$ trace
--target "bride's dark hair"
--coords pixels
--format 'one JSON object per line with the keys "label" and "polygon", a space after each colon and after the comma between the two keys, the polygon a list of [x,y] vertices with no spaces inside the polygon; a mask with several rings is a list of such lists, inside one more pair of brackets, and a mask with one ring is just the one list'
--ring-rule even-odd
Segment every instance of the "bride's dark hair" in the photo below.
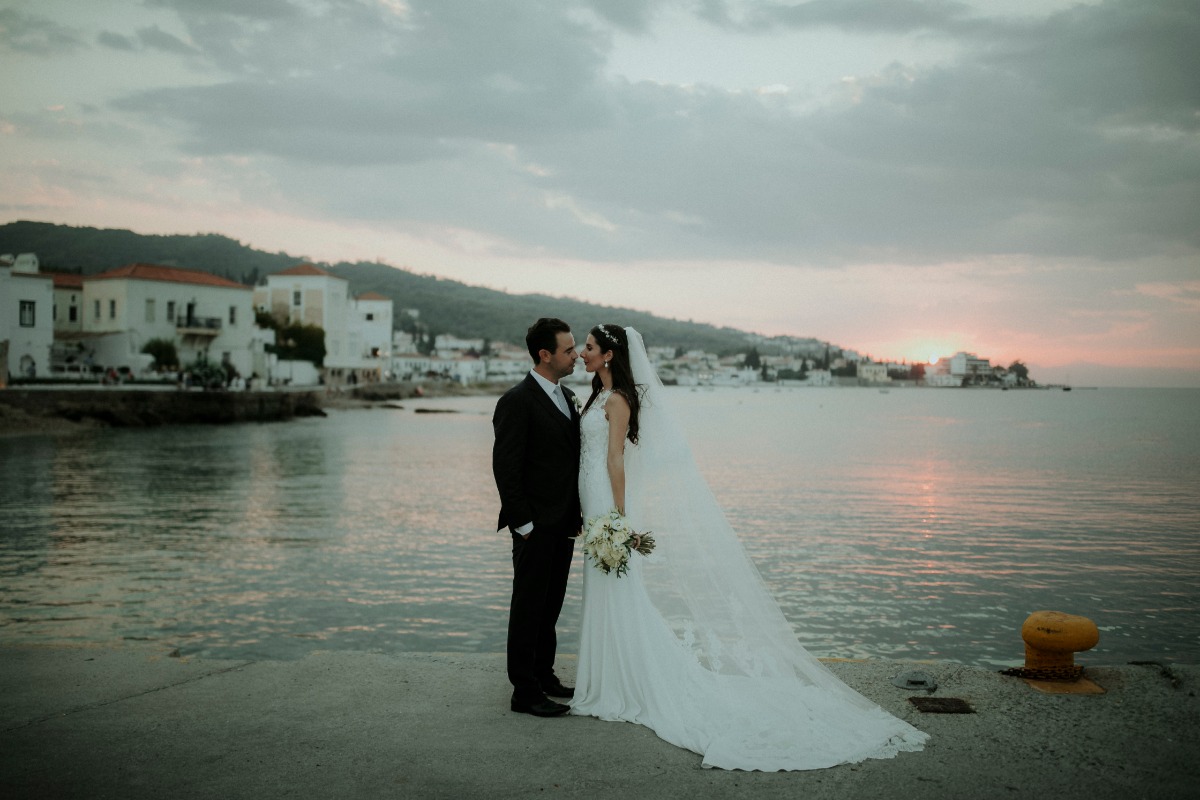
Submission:
{"label": "bride's dark hair", "polygon": [[[622,326],[614,324],[602,324],[593,327],[590,332],[603,355],[611,352],[612,356],[608,363],[608,368],[611,374],[613,391],[622,395],[630,405],[630,416],[627,438],[636,445],[638,441],[638,419],[640,407],[640,396],[633,378],[629,354],[628,335]],[[603,387],[602,379],[596,374],[592,380],[592,392],[584,408],[585,412],[591,406]]]}

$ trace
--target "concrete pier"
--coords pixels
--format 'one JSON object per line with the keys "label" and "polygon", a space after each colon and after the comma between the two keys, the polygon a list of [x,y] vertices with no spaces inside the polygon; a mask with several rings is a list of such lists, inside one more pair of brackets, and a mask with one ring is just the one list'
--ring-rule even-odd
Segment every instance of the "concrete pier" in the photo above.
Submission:
{"label": "concrete pier", "polygon": [[[850,798],[1085,798],[1089,800],[1196,797],[1200,783],[1200,701],[1196,696],[1200,667],[1140,665],[1088,668],[1087,675],[1107,691],[1098,695],[1043,694],[1019,679],[956,664],[879,661],[831,663],[829,667],[863,694],[932,735],[924,752],[812,772],[764,774],[701,769],[699,756],[666,744],[644,727],[573,717],[543,720],[510,712],[502,655],[318,653],[298,661],[214,661],[176,657],[149,648],[0,647],[0,794],[7,798],[532,798],[793,798],[843,800]],[[920,713],[907,698],[925,694],[892,686],[891,677],[913,668],[928,673],[938,684],[933,696],[966,700],[974,714]],[[571,682],[574,661],[561,659],[558,673]]]}

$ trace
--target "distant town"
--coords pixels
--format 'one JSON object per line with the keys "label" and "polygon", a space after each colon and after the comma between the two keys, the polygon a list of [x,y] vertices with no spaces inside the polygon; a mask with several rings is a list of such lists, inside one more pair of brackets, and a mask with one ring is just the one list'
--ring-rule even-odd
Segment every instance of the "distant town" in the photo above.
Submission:
{"label": "distant town", "polygon": [[[132,383],[174,381],[182,388],[256,389],[323,386],[331,393],[362,384],[404,381],[445,381],[465,385],[514,383],[530,370],[530,360],[523,343],[500,342],[425,331],[418,309],[395,308],[393,300],[377,293],[352,294],[348,280],[307,262],[268,275],[253,288],[204,271],[148,264],[133,264],[87,276],[41,271],[36,253],[0,256],[0,374],[10,384],[52,382]],[[812,339],[748,336],[745,351],[730,355],[668,347],[648,348],[663,383],[682,386],[750,386],[765,383],[795,387],[892,386],[1031,388],[1036,386],[1021,361],[1005,367],[965,351],[932,363],[883,362]],[[583,382],[591,378],[579,369],[571,380]]]}

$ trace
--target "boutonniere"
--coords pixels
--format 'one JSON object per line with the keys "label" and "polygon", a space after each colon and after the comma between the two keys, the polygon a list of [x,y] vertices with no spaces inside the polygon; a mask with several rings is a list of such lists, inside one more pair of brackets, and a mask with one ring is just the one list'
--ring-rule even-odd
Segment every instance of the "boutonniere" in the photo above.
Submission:
{"label": "boutonniere", "polygon": [[582,412],[582,402],[577,394],[572,394],[572,402],[577,412]]}

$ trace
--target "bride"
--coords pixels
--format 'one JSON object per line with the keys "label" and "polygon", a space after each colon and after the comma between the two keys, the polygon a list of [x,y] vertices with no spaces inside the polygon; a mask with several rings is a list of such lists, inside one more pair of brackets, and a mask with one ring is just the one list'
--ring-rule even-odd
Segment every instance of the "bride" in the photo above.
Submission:
{"label": "bride", "polygon": [[581,354],[587,371],[595,374],[582,417],[579,492],[585,521],[618,509],[635,530],[654,534],[656,548],[649,557],[632,554],[626,575],[585,566],[579,663],[571,713],[645,725],[666,741],[701,754],[706,767],[765,771],[815,769],[921,749],[928,735],[886,712],[841,682],[801,646],[700,475],[637,330],[602,324],[592,329]]}

